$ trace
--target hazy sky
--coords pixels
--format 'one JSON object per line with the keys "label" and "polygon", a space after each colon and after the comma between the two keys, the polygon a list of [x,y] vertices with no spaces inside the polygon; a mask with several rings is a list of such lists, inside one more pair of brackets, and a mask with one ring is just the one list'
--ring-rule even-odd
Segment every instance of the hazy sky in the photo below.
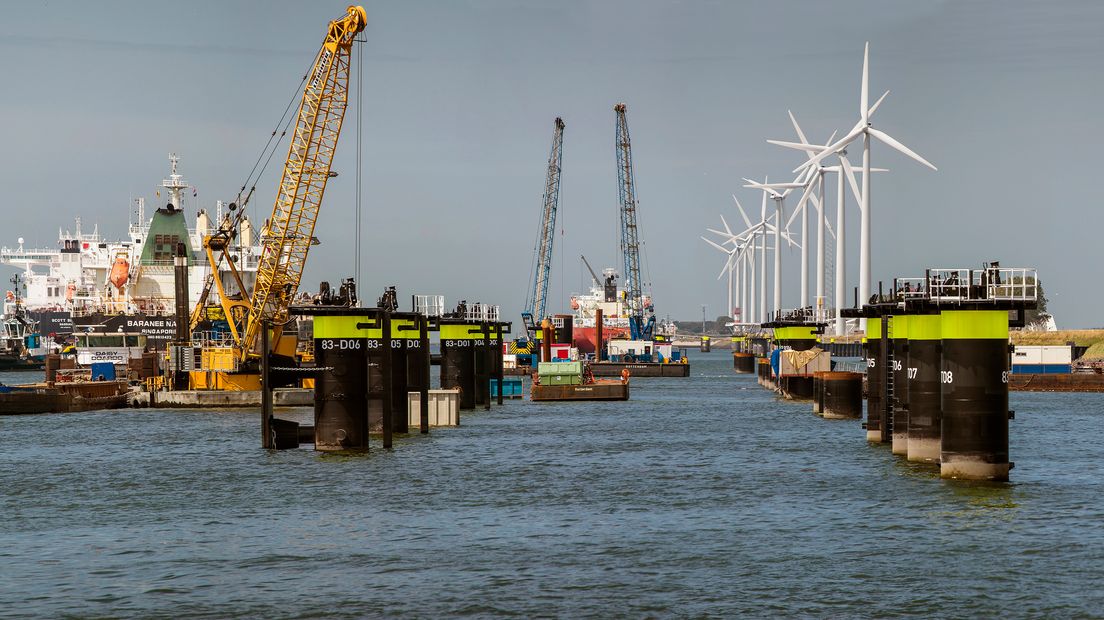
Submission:
{"label": "hazy sky", "polygon": [[[794,139],[785,110],[792,109],[814,142],[856,122],[863,43],[871,41],[871,98],[891,89],[874,123],[940,167],[935,173],[876,143],[872,160],[893,171],[875,178],[872,191],[874,279],[920,274],[926,266],[978,266],[985,260],[1038,268],[1060,327],[1102,326],[1097,240],[1104,224],[1096,183],[1102,167],[1094,154],[1103,140],[1104,2],[1010,2],[1002,0],[927,2],[518,2],[512,1],[369,2],[363,72],[364,252],[362,294],[373,302],[385,285],[397,284],[404,307],[413,292],[498,303],[510,318],[518,316],[526,295],[554,117],[566,122],[560,217],[550,298],[553,311],[567,308],[567,296],[586,284],[578,256],[585,253],[596,269],[620,265],[613,103],[627,102],[647,271],[659,314],[688,319],[724,313],[725,286],[715,279],[724,256],[698,239],[704,228],[738,220],[730,194],[758,210],[758,194],[741,188],[743,176],[787,180],[800,157],[765,143],[765,138]],[[190,211],[233,198],[306,70],[330,20],[345,13],[343,2],[219,2],[4,2],[0,30],[0,112],[5,120],[0,165],[0,244],[52,245],[77,214],[109,236],[124,236],[131,196],[147,196],[151,208],[171,150],[181,156],[181,171],[200,194],[184,206]],[[352,274],[355,128],[351,107],[320,218],[303,288]],[[280,167],[277,161],[260,184],[251,210],[258,222],[270,213]],[[798,305],[797,250],[785,255],[784,307]],[[849,285],[857,280],[857,214],[852,201]]]}

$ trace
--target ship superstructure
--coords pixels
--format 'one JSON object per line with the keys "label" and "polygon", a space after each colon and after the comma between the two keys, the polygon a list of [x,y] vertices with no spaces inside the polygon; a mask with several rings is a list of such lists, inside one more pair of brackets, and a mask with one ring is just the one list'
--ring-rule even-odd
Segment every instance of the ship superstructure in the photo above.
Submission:
{"label": "ship superstructure", "polygon": [[[68,314],[77,326],[91,324],[129,330],[149,328],[148,335],[155,341],[161,336],[171,337],[175,323],[168,325],[174,309],[174,286],[173,257],[177,244],[186,244],[189,265],[189,305],[195,305],[210,268],[200,254],[204,239],[224,217],[222,201],[216,203],[213,216],[204,208],[196,210],[192,226],[187,224],[185,196],[189,186],[177,169],[179,158],[170,154],[170,175],[159,186],[166,195],[166,205],[155,209],[147,221],[145,199],[138,198],[133,201],[127,239],[109,240],[101,236],[96,225],[90,234],[84,230],[78,216],[73,231],[59,230],[57,246],[53,248],[27,248],[21,237],[16,248],[0,247],[0,264],[20,268],[24,283],[23,304],[28,312]],[[228,295],[248,295],[256,276],[260,249],[251,223],[245,218],[230,254],[248,290],[239,291],[228,267],[220,268],[219,276]],[[127,321],[116,326],[113,318]]]}

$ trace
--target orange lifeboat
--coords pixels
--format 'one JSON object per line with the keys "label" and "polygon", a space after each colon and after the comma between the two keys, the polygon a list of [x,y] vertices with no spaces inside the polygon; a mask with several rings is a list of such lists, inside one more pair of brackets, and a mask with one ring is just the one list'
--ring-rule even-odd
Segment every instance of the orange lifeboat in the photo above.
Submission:
{"label": "orange lifeboat", "polygon": [[580,307],[576,297],[572,296],[574,297],[571,297],[571,306],[573,310],[578,310],[579,308]]}
{"label": "orange lifeboat", "polygon": [[108,280],[113,285],[121,292],[129,277],[129,264],[127,260],[121,256],[116,258],[114,263],[111,268]]}

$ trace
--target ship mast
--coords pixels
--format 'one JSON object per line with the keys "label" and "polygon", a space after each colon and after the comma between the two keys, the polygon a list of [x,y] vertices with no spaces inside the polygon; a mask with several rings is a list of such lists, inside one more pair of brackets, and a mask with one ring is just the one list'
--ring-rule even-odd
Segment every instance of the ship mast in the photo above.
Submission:
{"label": "ship mast", "polygon": [[169,157],[171,168],[171,172],[169,178],[162,180],[162,187],[168,190],[170,197],[170,202],[176,210],[182,210],[183,200],[183,192],[188,186],[181,175],[177,173],[177,166],[179,159],[175,153],[170,153]]}

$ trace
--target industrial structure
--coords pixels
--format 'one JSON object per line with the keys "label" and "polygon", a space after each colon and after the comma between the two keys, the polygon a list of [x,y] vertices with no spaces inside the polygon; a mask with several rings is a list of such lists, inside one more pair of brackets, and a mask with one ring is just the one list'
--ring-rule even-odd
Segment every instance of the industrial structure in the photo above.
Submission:
{"label": "industrial structure", "polygon": [[547,297],[552,258],[561,179],[563,134],[565,125],[561,118],[557,117],[554,122],[554,130],[552,144],[548,160],[540,223],[536,248],[536,257],[531,289],[527,298],[522,317],[526,336],[533,335],[539,329],[540,323],[546,316]]}
{"label": "industrial structure", "polygon": [[628,298],[631,340],[650,340],[654,332],[655,319],[649,302],[646,307],[643,293],[640,264],[640,245],[638,232],[635,182],[632,163],[631,144],[626,115],[627,106],[623,103],[619,103],[614,106],[616,117],[616,152],[619,201],[620,203],[621,243],[626,293]]}
{"label": "industrial structure", "polygon": [[[256,363],[260,356],[276,352],[289,356],[295,352],[295,336],[282,337],[282,328],[289,320],[288,309],[298,290],[328,180],[333,176],[331,166],[348,102],[350,70],[350,51],[356,36],[366,25],[366,13],[362,7],[350,5],[345,16],[330,23],[313,65],[307,74],[272,213],[261,234],[262,249],[255,283],[247,299],[233,299],[223,293],[221,283],[215,278],[219,291],[217,312],[227,328],[230,337],[203,343],[203,368],[222,370],[218,373],[198,373],[204,380],[197,387],[219,389],[258,389],[260,372]],[[227,241],[235,235],[237,217],[231,217],[203,241],[208,260],[216,264],[224,258]],[[194,309],[188,322],[194,330],[209,314],[209,281],[201,297],[200,306]],[[273,351],[260,350],[260,333],[271,325]]]}

